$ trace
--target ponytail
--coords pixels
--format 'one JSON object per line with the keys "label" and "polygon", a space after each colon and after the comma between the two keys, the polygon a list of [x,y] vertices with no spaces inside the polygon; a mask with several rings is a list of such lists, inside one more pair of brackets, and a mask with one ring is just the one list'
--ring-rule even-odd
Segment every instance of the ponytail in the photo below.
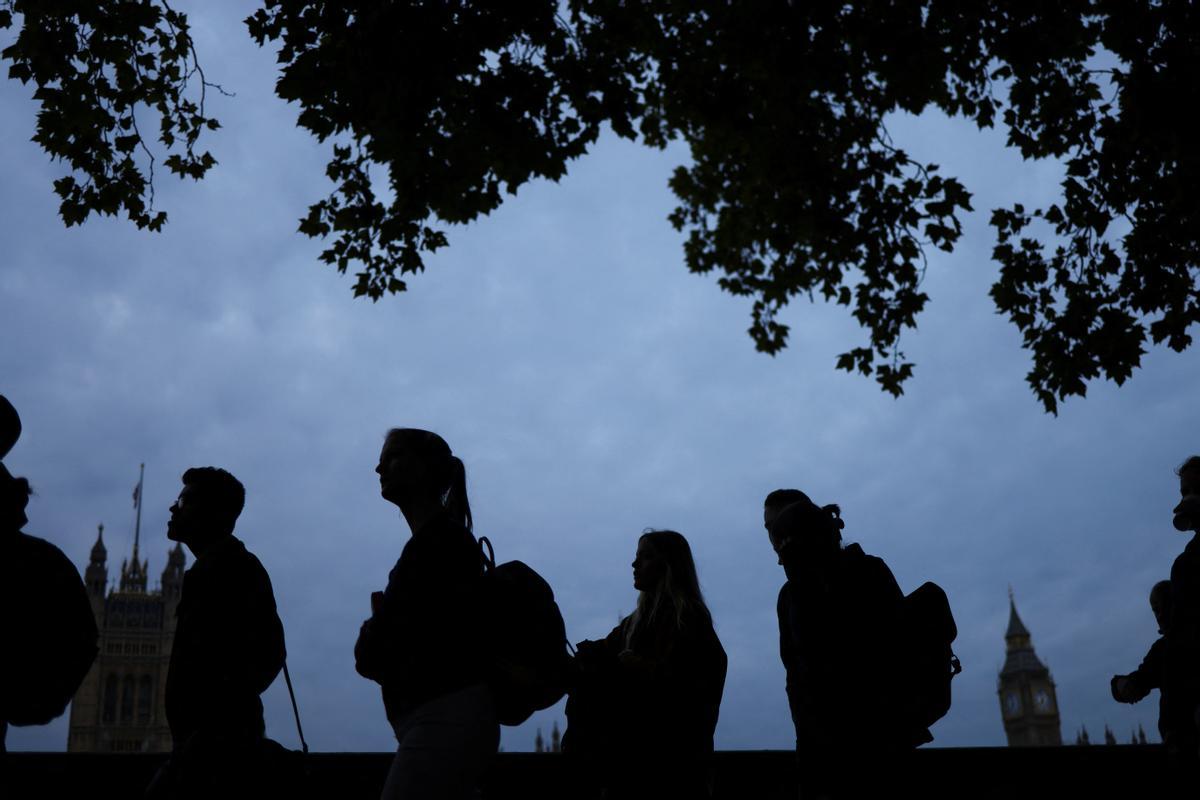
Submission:
{"label": "ponytail", "polygon": [[840,513],[841,513],[839,504],[828,504],[821,507],[821,511],[826,513],[829,517],[830,532],[837,544],[840,545],[842,540],[840,531],[845,528],[845,522],[841,518]]}
{"label": "ponytail", "polygon": [[459,522],[469,531],[473,531],[473,520],[466,488],[465,473],[465,466],[459,457],[450,455],[448,459],[449,483],[444,499],[444,507],[453,519]]}

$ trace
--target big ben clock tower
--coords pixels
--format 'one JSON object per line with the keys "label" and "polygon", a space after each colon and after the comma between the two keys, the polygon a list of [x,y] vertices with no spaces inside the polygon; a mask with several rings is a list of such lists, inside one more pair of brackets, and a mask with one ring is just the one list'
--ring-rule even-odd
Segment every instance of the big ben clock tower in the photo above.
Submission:
{"label": "big ben clock tower", "polygon": [[1019,618],[1010,588],[1010,617],[1006,634],[1006,660],[999,675],[998,690],[1004,726],[1009,746],[1034,746],[1061,745],[1060,719],[1054,683],[1047,667],[1040,662],[1032,646],[1030,633]]}

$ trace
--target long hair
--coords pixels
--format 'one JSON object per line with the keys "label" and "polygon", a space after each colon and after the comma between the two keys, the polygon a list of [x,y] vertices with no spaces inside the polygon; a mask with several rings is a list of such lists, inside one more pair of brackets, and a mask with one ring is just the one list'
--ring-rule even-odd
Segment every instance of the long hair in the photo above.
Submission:
{"label": "long hair", "polygon": [[669,530],[646,530],[638,541],[648,543],[664,564],[664,577],[652,590],[640,592],[625,644],[631,645],[635,636],[652,626],[666,625],[677,630],[681,630],[689,617],[711,625],[711,615],[703,598],[691,549],[685,537],[677,532]]}
{"label": "long hair", "polygon": [[425,468],[424,484],[437,502],[453,519],[461,524],[469,531],[473,531],[473,521],[466,489],[464,464],[458,457],[454,456],[449,446],[442,437],[431,431],[412,428],[393,428],[387,434],[386,441],[395,442],[413,455]]}

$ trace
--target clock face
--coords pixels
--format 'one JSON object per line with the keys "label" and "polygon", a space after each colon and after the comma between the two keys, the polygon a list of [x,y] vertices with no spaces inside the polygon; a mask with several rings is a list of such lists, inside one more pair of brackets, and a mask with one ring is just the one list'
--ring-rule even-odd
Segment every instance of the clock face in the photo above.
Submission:
{"label": "clock face", "polygon": [[1004,707],[1006,712],[1011,715],[1016,713],[1019,709],[1020,703],[1019,698],[1016,692],[1007,692],[1004,697]]}
{"label": "clock face", "polygon": [[1049,693],[1044,689],[1038,689],[1034,695],[1034,699],[1035,705],[1038,710],[1043,712],[1051,710],[1051,699]]}

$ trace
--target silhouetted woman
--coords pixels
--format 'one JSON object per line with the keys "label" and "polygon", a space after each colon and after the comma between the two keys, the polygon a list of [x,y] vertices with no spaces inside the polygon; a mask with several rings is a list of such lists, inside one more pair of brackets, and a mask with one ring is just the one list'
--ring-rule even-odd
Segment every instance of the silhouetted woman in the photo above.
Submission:
{"label": "silhouetted woman", "polygon": [[388,432],[377,467],[382,496],[399,507],[412,533],[389,576],[386,591],[372,593],[372,617],[363,624],[354,652],[359,673],[381,684],[386,713],[399,744],[383,790],[383,798],[463,798],[472,796],[479,777],[498,747],[499,729],[492,694],[483,681],[485,672],[476,620],[481,616],[477,596],[483,566],[472,526],[463,465],[440,436],[424,430],[401,428]]}
{"label": "silhouetted woman", "polygon": [[604,640],[580,642],[576,660],[581,674],[568,706],[568,728],[564,742],[564,750],[579,757],[610,798],[702,798],[710,796],[710,760],[728,661],[702,596],[690,547],[682,534],[666,530],[646,532],[639,540],[633,567],[634,588],[640,592],[635,612],[624,619]]}
{"label": "silhouetted woman", "polygon": [[903,712],[904,694],[896,676],[902,667],[896,633],[904,598],[889,568],[881,559],[865,554],[857,544],[842,547],[840,510],[836,505],[818,506],[806,498],[777,511],[769,527],[770,541],[788,578],[778,597],[781,657],[787,672],[787,693],[795,730],[802,785],[812,797],[854,795],[864,777],[884,778],[892,757],[913,746]]}

